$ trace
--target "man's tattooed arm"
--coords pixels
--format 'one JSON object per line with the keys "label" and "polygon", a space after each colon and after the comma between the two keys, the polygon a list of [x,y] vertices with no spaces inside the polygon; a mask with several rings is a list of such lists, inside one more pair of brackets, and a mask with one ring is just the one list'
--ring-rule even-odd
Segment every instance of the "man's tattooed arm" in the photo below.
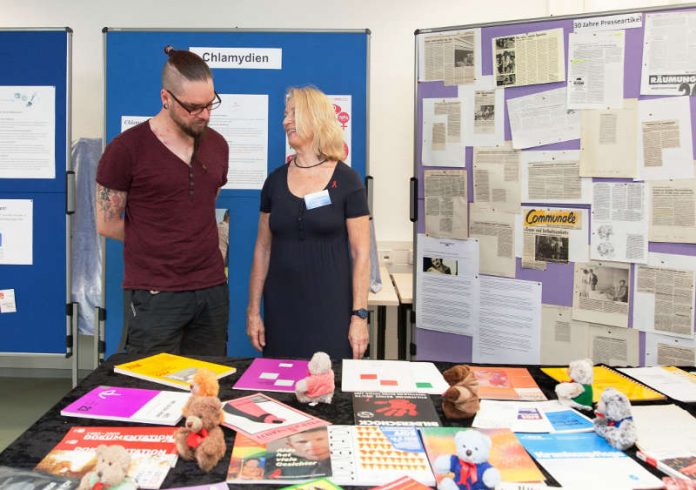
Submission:
{"label": "man's tattooed arm", "polygon": [[96,189],[96,213],[97,229],[98,233],[106,237],[119,240],[123,240],[124,230],[124,223],[123,214],[125,209],[127,194],[126,192],[113,190],[97,184]]}

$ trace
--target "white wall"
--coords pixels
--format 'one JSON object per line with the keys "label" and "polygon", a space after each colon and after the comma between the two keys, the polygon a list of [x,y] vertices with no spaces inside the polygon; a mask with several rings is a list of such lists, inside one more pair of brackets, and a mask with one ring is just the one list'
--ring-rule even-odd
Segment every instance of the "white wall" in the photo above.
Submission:
{"label": "white wall", "polygon": [[414,30],[420,29],[607,10],[626,9],[679,3],[667,0],[349,0],[198,0],[0,0],[0,27],[71,27],[73,31],[73,138],[102,136],[103,90],[102,27],[186,28],[304,28],[371,29],[370,145],[369,149],[371,173],[375,180],[373,208],[379,241],[411,241],[413,228],[408,220],[408,179],[412,176],[413,140]]}

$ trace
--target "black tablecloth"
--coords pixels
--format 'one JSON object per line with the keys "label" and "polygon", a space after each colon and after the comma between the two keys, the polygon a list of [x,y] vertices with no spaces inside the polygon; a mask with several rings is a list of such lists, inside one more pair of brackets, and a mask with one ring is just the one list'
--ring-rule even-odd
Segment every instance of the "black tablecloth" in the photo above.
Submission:
{"label": "black tablecloth", "polygon": [[[0,465],[26,469],[32,469],[64,436],[71,427],[88,425],[99,426],[142,425],[110,421],[64,417],[60,415],[61,409],[99,385],[157,389],[170,389],[163,385],[113,373],[114,365],[134,360],[141,356],[115,354],[83,380],[58,403],[50,409],[35,423],[0,454]],[[210,473],[203,473],[193,461],[186,461],[180,458],[175,467],[171,469],[162,486],[163,489],[174,487],[197,485],[225,481],[235,434],[232,430],[224,428],[227,447],[226,455]],[[350,425],[354,424],[351,393],[341,392],[341,364],[339,360],[333,367],[336,374],[336,392],[331,405],[321,404],[314,407],[299,403],[291,393],[271,393],[273,397],[310,414],[337,424]],[[220,399],[227,400],[249,395],[249,391],[232,390],[232,386],[251,363],[251,358],[212,358],[201,359],[235,367],[237,372],[220,380]],[[554,388],[557,383],[542,372],[538,366],[516,366],[527,367],[548,399],[556,399]],[[450,422],[442,414],[440,396],[432,396],[433,400],[444,425],[470,427],[471,419],[461,422]],[[696,404],[682,404],[671,400],[659,403],[675,403],[696,416]],[[636,458],[634,450],[628,450],[628,454],[659,477],[665,476]],[[454,364],[437,362],[436,366],[442,371]],[[267,487],[269,485],[243,485],[248,489]],[[550,485],[556,482],[544,471]]]}

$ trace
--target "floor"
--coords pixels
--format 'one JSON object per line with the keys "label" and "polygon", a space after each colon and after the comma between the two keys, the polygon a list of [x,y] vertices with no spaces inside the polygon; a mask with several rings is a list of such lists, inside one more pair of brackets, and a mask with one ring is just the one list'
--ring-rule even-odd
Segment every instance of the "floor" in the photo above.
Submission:
{"label": "floor", "polygon": [[0,393],[12,393],[12,396],[3,396],[0,400],[0,447],[0,453],[67,393],[71,388],[71,380],[62,378],[20,378],[0,377]]}

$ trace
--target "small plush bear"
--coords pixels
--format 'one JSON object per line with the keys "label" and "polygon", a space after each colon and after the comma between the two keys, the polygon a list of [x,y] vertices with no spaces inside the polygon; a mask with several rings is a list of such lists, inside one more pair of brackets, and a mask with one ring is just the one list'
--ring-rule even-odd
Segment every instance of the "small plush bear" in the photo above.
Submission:
{"label": "small plush bear", "polygon": [[434,469],[436,475],[453,473],[452,477],[446,476],[440,480],[437,486],[438,490],[476,490],[493,489],[500,482],[501,478],[499,471],[488,462],[489,455],[492,444],[490,437],[479,431],[470,429],[457,432],[454,437],[456,454],[439,456],[435,461]]}
{"label": "small plush bear", "polygon": [[480,402],[478,393],[479,389],[479,383],[472,370],[467,365],[456,365],[443,372],[443,376],[450,386],[443,394],[442,408],[444,415],[449,419],[459,419],[470,418],[476,415],[480,407]]}
{"label": "small plush bear", "polygon": [[637,438],[637,430],[632,416],[630,400],[624,394],[611,387],[607,387],[603,392],[597,406],[596,417],[593,422],[595,432],[603,437],[615,448],[621,450],[625,450],[634,445]]}
{"label": "small plush bear", "polygon": [[569,362],[568,373],[572,382],[563,382],[556,385],[555,390],[559,402],[567,406],[584,410],[592,410],[593,406],[593,391],[592,387],[593,377],[593,362],[589,359],[582,359]]}
{"label": "small plush bear", "polygon": [[204,368],[201,368],[197,370],[192,379],[191,386],[191,393],[195,396],[212,396],[217,397],[219,393],[219,384],[217,376],[214,372]]}
{"label": "small plush bear", "polygon": [[295,393],[299,402],[304,403],[308,403],[313,406],[320,402],[330,404],[335,390],[334,374],[330,357],[325,352],[315,352],[308,365],[309,376],[297,382],[295,386]]}
{"label": "small plush bear", "polygon": [[205,472],[212,470],[224,455],[226,451],[226,446],[222,430],[219,426],[223,419],[222,405],[219,399],[213,396],[198,396],[192,395],[182,411],[186,418],[184,427],[178,429],[175,436],[177,449],[180,456],[187,460],[195,460],[200,468]]}
{"label": "small plush bear", "polygon": [[124,447],[119,445],[99,445],[96,450],[96,464],[94,470],[88,472],[82,478],[78,490],[99,490],[107,488],[111,490],[136,490],[137,486],[127,475],[130,463],[130,455]]}

